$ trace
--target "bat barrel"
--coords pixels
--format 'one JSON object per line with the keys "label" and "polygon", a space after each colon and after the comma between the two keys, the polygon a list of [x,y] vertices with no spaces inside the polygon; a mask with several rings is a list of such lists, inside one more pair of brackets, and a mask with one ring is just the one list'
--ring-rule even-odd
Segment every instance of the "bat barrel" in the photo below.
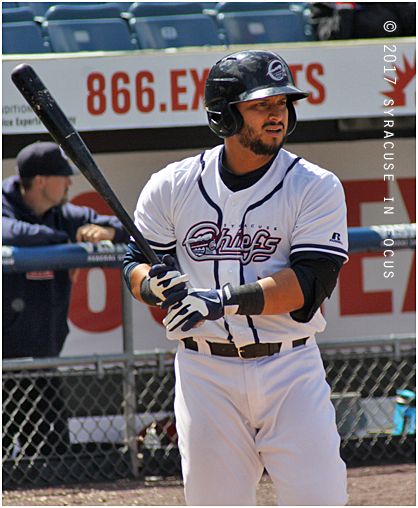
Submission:
{"label": "bat barrel", "polygon": [[75,132],[75,130],[46,87],[32,67],[26,64],[21,64],[14,69],[11,76],[14,83],[55,140],[59,142],[67,136]]}

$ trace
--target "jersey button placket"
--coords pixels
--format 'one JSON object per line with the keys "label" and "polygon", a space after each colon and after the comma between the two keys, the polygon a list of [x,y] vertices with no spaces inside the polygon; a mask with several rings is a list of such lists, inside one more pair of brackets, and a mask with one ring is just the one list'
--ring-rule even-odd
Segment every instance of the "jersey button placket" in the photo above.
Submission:
{"label": "jersey button placket", "polygon": [[[227,200],[224,212],[225,226],[229,229],[228,234],[231,238],[231,246],[233,243],[238,230],[240,222],[239,211],[237,208],[239,201],[236,197],[232,195]],[[222,271],[226,281],[227,281],[234,285],[239,285],[239,280],[240,264],[239,259],[230,259],[225,261]]]}

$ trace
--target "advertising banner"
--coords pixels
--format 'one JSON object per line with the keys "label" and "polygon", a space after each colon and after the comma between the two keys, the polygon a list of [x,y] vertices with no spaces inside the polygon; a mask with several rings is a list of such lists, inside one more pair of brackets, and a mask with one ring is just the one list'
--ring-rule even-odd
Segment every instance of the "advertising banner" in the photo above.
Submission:
{"label": "advertising banner", "polygon": [[[32,133],[45,132],[44,128],[13,84],[10,78],[13,69],[24,61],[32,66],[78,130],[82,131],[206,125],[203,101],[205,81],[212,65],[222,57],[239,49],[218,50],[205,48],[197,52],[187,50],[174,52],[132,52],[115,55],[94,54],[48,55],[25,55],[24,59],[10,56],[3,57],[3,89],[2,124],[4,134]],[[415,115],[415,42],[410,39],[383,40],[323,42],[275,45],[267,48],[277,52],[288,62],[297,85],[311,94],[308,99],[297,104],[298,120],[313,120],[370,117],[382,117],[394,106],[398,115]]]}

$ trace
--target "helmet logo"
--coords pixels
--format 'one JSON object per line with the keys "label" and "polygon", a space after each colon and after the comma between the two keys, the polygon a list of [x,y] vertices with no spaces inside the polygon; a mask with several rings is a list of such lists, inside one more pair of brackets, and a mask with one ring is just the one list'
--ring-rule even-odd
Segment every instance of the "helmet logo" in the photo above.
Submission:
{"label": "helmet logo", "polygon": [[275,81],[280,81],[284,79],[287,75],[284,67],[282,63],[278,60],[272,60],[269,64],[267,72],[267,76],[271,79]]}

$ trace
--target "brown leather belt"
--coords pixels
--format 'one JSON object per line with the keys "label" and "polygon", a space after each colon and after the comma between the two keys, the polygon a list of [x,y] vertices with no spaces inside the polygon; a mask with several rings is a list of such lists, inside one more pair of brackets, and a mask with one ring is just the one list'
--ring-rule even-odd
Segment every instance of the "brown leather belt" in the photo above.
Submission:
{"label": "brown leather belt", "polygon": [[[238,348],[233,344],[227,344],[211,342],[207,341],[211,351],[212,355],[228,357],[239,357],[243,359],[253,359],[266,356],[270,356],[280,352],[282,343],[264,343],[252,344],[239,348]],[[191,350],[198,351],[198,343],[191,337],[183,338],[182,340],[186,348]],[[309,337],[308,337],[292,341],[292,347],[294,348],[305,345]]]}

